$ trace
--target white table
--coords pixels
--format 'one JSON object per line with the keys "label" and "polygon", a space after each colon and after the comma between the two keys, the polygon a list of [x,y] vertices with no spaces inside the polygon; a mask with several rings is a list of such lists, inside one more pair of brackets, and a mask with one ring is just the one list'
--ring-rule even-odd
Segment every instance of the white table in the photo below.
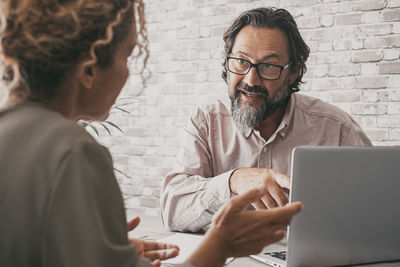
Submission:
{"label": "white table", "polygon": [[[127,209],[127,218],[128,220],[136,216],[140,216],[141,222],[139,226],[133,231],[128,235],[131,237],[148,239],[152,240],[156,240],[165,237],[174,233],[165,229],[162,224],[160,217],[156,216],[151,216],[145,215],[139,210]],[[251,267],[267,267],[268,265],[262,263],[249,257],[244,257],[240,258],[236,258],[231,262],[224,266],[233,267],[244,267],[242,266]],[[361,265],[364,267],[400,267],[400,261],[395,263],[375,264],[365,265]]]}

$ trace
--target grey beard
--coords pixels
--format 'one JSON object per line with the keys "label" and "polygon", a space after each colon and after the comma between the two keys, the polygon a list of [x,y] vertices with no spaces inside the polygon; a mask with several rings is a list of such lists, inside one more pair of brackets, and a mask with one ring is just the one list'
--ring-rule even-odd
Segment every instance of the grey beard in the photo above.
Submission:
{"label": "grey beard", "polygon": [[280,95],[276,99],[270,99],[266,96],[263,104],[257,109],[253,107],[249,106],[241,106],[239,102],[239,91],[235,92],[235,96],[231,98],[231,111],[232,117],[235,123],[239,130],[245,132],[251,129],[255,129],[267,118],[276,111],[278,107],[284,104],[286,100],[290,95],[287,84],[282,90]]}
{"label": "grey beard", "polygon": [[231,109],[232,117],[236,125],[242,132],[246,132],[251,129],[255,129],[266,117],[265,115],[266,111],[266,105],[262,105],[259,109],[255,109],[247,106],[243,107],[240,106],[239,99],[240,98],[236,97],[230,101],[232,102]]}

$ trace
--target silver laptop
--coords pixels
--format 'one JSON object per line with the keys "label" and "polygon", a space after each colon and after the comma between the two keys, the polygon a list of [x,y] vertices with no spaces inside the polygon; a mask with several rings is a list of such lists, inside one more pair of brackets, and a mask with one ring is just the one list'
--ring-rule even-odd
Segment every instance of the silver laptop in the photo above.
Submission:
{"label": "silver laptop", "polygon": [[292,157],[290,201],[303,201],[305,208],[301,213],[294,217],[288,231],[287,247],[282,243],[266,247],[260,254],[252,256],[272,266],[329,266],[350,265],[396,261],[400,261],[400,147],[296,147],[293,151]]}

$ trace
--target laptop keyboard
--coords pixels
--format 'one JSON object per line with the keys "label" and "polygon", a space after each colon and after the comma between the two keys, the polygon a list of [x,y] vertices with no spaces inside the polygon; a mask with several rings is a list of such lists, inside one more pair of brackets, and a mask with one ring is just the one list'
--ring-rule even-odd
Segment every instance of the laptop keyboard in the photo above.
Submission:
{"label": "laptop keyboard", "polygon": [[278,258],[284,261],[286,260],[286,253],[288,252],[284,251],[280,251],[278,252],[266,252],[263,254],[267,255],[277,258]]}

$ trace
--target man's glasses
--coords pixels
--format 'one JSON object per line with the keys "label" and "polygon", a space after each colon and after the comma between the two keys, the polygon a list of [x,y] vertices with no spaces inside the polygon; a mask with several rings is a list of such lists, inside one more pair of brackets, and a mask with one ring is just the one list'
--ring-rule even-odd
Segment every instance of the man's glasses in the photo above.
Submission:
{"label": "man's glasses", "polygon": [[258,74],[262,79],[269,80],[275,80],[279,79],[281,74],[282,70],[286,69],[290,64],[290,62],[284,66],[281,66],[268,63],[262,63],[254,64],[247,60],[240,58],[231,57],[227,57],[227,67],[229,71],[235,74],[243,75],[247,75],[252,67],[255,67]]}

